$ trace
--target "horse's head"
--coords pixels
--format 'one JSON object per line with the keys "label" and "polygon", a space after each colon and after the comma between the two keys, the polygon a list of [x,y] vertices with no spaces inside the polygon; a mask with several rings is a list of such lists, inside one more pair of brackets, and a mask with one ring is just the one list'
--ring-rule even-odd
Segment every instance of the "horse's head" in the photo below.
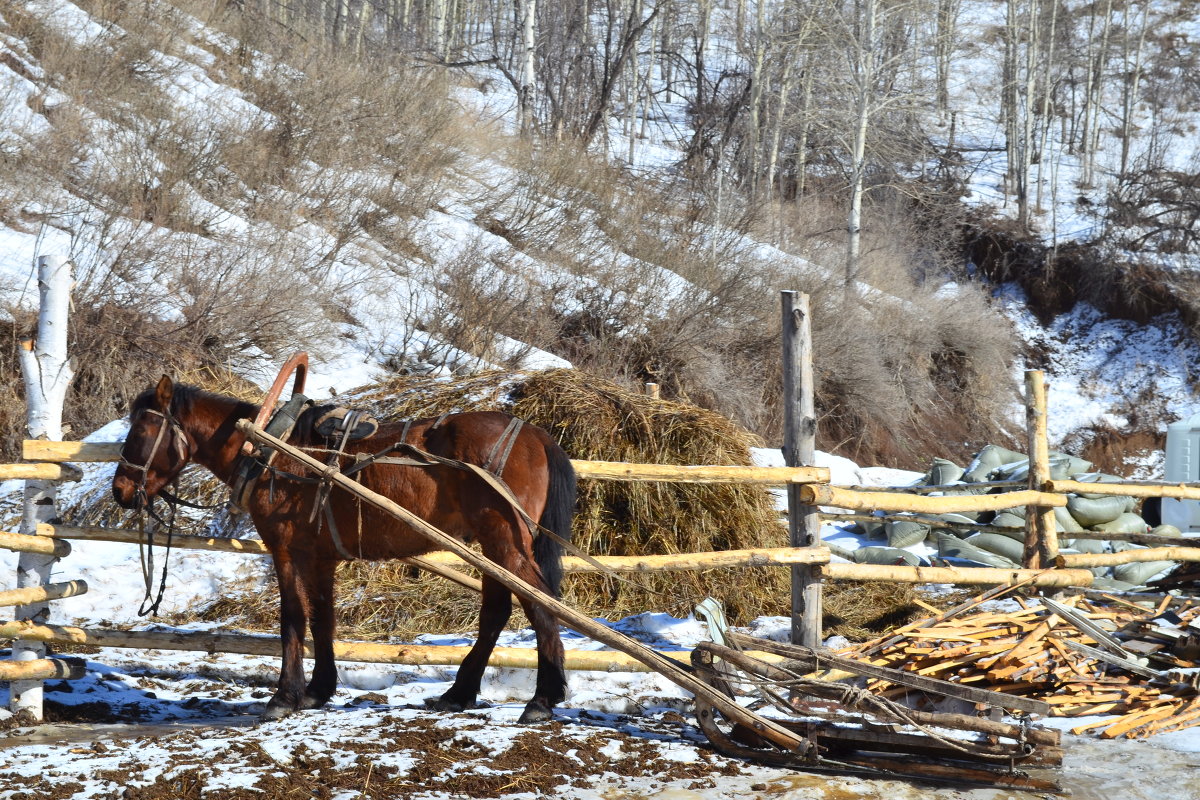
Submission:
{"label": "horse's head", "polygon": [[117,503],[125,508],[140,509],[175,479],[192,457],[192,445],[186,432],[174,415],[172,408],[174,385],[169,377],[164,376],[154,388],[145,392],[134,401],[130,416],[130,428],[121,452],[121,459],[113,479],[112,490]]}

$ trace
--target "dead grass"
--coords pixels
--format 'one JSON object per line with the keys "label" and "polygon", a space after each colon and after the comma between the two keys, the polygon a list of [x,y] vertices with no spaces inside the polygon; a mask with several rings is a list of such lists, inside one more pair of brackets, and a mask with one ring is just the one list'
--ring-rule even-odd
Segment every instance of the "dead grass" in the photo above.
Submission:
{"label": "dead grass", "polygon": [[916,598],[925,598],[913,584],[877,582],[838,581],[825,583],[823,592],[824,632],[826,636],[839,635],[854,641],[868,640],[891,629],[928,615],[928,611],[916,603]]}

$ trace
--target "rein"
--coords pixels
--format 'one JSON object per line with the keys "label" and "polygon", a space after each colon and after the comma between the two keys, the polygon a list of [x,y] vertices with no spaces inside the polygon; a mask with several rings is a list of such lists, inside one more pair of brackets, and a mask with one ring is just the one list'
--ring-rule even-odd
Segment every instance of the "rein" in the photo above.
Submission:
{"label": "rein", "polygon": [[158,590],[156,597],[153,588],[154,574],[154,537],[153,528],[147,526],[143,517],[141,524],[141,531],[145,541],[139,541],[139,554],[146,592],[137,612],[139,616],[156,615],[165,594],[170,552],[173,536],[177,505],[181,504],[198,508],[202,507],[182,500],[175,494],[164,489],[159,491],[170,509],[168,519],[164,520],[153,507],[153,498],[149,497],[146,487],[150,468],[163,442],[168,428],[172,434],[172,442],[181,461],[186,463],[191,455],[187,451],[186,434],[182,426],[169,411],[163,412],[145,407],[140,413],[158,415],[162,420],[149,454],[144,463],[139,465],[129,461],[122,455],[119,464],[142,473],[137,490],[141,501],[140,507],[153,521],[166,527],[167,536]]}
{"label": "rein", "polygon": [[[145,507],[146,514],[159,524],[166,527],[167,535],[157,596],[154,595],[153,586],[154,559],[153,554],[153,529],[142,523],[142,532],[146,539],[145,543],[139,541],[139,553],[146,593],[139,607],[138,616],[155,616],[164,597],[168,572],[169,558],[173,536],[177,504],[168,498],[167,503],[170,510],[169,519],[165,521],[153,508],[153,501],[148,501]],[[175,495],[166,495],[172,499]]]}

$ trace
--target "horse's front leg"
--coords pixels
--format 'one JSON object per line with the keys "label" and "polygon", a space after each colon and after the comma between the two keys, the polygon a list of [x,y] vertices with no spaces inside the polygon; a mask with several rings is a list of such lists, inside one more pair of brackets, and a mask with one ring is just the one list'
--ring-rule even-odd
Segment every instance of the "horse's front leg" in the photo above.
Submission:
{"label": "horse's front leg", "polygon": [[303,661],[305,632],[307,621],[306,604],[296,565],[286,552],[276,553],[273,559],[279,586],[280,598],[282,652],[281,670],[276,692],[267,705],[260,718],[264,721],[280,719],[300,708],[305,692]]}
{"label": "horse's front leg", "polygon": [[326,704],[336,691],[337,681],[336,665],[334,660],[333,643],[336,626],[334,606],[334,591],[335,561],[331,558],[315,565],[305,573],[303,581],[308,601],[314,652],[314,667],[311,679],[300,702],[300,709],[318,708]]}

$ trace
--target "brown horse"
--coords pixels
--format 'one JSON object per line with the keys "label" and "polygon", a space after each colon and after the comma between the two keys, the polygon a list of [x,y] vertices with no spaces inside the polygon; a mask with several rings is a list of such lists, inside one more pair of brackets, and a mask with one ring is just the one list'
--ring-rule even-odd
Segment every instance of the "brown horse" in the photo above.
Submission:
{"label": "brown horse", "polygon": [[[450,535],[467,542],[477,539],[485,555],[537,588],[556,596],[561,575],[561,541],[569,538],[577,483],[568,457],[546,432],[530,424],[514,425],[512,416],[497,412],[472,412],[400,423],[383,423],[373,436],[344,446],[352,464],[354,454],[373,454],[402,441],[438,457],[492,468],[499,439],[510,439],[500,476],[527,514],[555,536],[534,533],[519,511],[476,473],[444,462],[418,466],[376,462],[354,474],[364,486],[388,497]],[[349,557],[377,560],[415,556],[435,549],[428,540],[398,520],[334,487],[328,498],[328,510],[317,513],[320,485],[302,476],[303,468],[281,454],[247,495],[244,504],[273,559],[281,595],[282,664],[278,687],[262,716],[274,720],[297,710],[322,707],[334,693],[337,679],[334,656],[334,565]],[[234,428],[238,420],[255,418],[258,406],[172,382],[166,377],[135,399],[130,416],[130,428],[113,482],[115,500],[125,508],[140,508],[166,489],[190,461],[204,466],[229,485],[235,478],[246,437]],[[511,591],[484,575],[479,638],[463,662],[450,689],[430,706],[438,710],[461,710],[475,703],[486,663],[512,610]],[[541,605],[520,600],[537,636],[538,666],[535,695],[523,711],[521,722],[550,719],[552,707],[566,696],[563,651],[556,621]],[[289,443],[323,449],[333,446],[312,429],[313,409],[302,414]],[[315,657],[312,678],[305,686],[302,660],[306,625],[311,628]]]}

